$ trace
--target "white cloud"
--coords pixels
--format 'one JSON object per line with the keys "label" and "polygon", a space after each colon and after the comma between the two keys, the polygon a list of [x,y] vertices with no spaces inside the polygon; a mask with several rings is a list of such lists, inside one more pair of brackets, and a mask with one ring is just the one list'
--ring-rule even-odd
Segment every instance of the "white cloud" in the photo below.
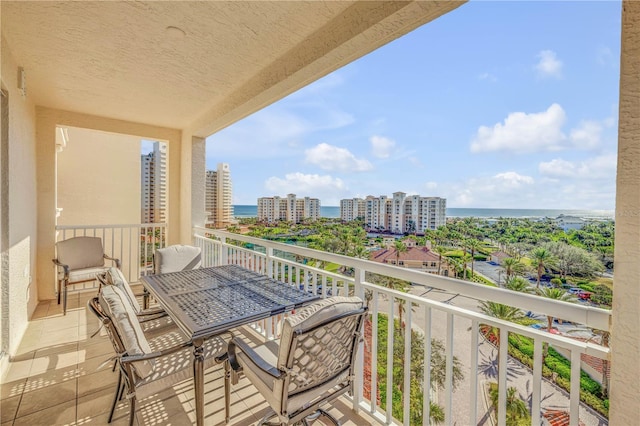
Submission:
{"label": "white cloud", "polygon": [[614,154],[606,154],[595,157],[589,158],[583,161],[577,161],[573,162],[558,158],[547,162],[541,162],[538,167],[541,175],[551,178],[590,180],[615,180],[617,165],[617,156]]}
{"label": "white cloud", "polygon": [[601,65],[608,65],[615,66],[619,63],[614,56],[612,50],[608,47],[603,45],[599,45],[596,50],[596,61]]}
{"label": "white cloud", "polygon": [[323,205],[339,205],[339,199],[343,196],[347,194],[347,188],[343,180],[339,178],[335,178],[329,175],[307,174],[299,172],[286,174],[284,178],[272,176],[265,181],[264,187],[271,193],[282,196],[286,194],[293,193],[300,197],[309,196],[320,199]]}
{"label": "white cloud", "polygon": [[373,166],[368,160],[355,158],[355,155],[346,149],[324,143],[322,143],[305,151],[305,162],[316,165],[322,169],[331,171],[352,172],[359,172],[372,170]]}
{"label": "white cloud", "polygon": [[571,130],[570,135],[570,139],[575,146],[585,149],[590,149],[594,148],[600,144],[601,135],[603,128],[601,124],[595,121],[582,121],[578,127]]}
{"label": "white cloud", "polygon": [[554,103],[546,111],[535,113],[514,112],[509,114],[503,123],[496,123],[493,127],[481,126],[471,143],[471,152],[500,151],[510,151],[521,153],[549,150],[558,150],[562,148],[562,143],[566,138],[562,131],[562,127],[566,120],[566,114],[559,104]]}
{"label": "white cloud", "polygon": [[375,157],[382,158],[388,158],[396,145],[395,141],[385,137],[381,136],[374,135],[370,139],[372,149],[372,153]]}
{"label": "white cloud", "polygon": [[558,78],[562,77],[562,71],[563,63],[558,59],[555,52],[550,50],[543,50],[536,56],[540,59],[535,68],[538,72],[538,75],[542,77],[553,77]]}
{"label": "white cloud", "polygon": [[[477,207],[483,206],[508,207],[518,200],[522,200],[528,198],[535,183],[534,177],[522,175],[514,171],[508,171],[487,177],[477,177],[471,178],[462,183],[446,184],[445,196],[451,199],[451,205],[458,207],[466,207],[470,206]],[[525,208],[532,203],[526,203],[518,207]]]}
{"label": "white cloud", "polygon": [[484,80],[492,82],[496,82],[497,81],[497,77],[490,73],[486,72],[485,72],[477,76],[479,80]]}
{"label": "white cloud", "polygon": [[433,190],[437,188],[438,188],[438,184],[435,182],[430,181],[425,183],[424,186],[427,190]]}
{"label": "white cloud", "polygon": [[410,156],[406,159],[410,162],[413,167],[420,168],[424,168],[424,164],[422,162],[418,157],[414,156]]}
{"label": "white cloud", "polygon": [[601,145],[602,135],[604,127],[611,127],[612,119],[608,118],[602,121],[584,120],[576,127],[570,130],[568,137],[562,129],[566,119],[566,113],[559,104],[554,103],[545,111],[534,113],[514,112],[509,114],[503,123],[496,123],[493,127],[485,126],[480,126],[470,145],[471,152],[507,151],[517,153],[528,153],[550,151],[557,151],[569,148],[575,148],[585,150],[591,150]]}

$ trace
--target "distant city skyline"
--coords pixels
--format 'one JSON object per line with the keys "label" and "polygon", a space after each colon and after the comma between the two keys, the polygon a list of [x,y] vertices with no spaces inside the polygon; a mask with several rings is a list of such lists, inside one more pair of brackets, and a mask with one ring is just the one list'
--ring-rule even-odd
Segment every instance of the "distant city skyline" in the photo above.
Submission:
{"label": "distant city skyline", "polygon": [[621,4],[617,2],[470,2],[208,138],[207,143],[207,165],[210,170],[219,162],[229,162],[234,174],[234,204],[254,204],[259,197],[275,193],[319,197],[324,205],[339,205],[339,199],[382,195],[397,191],[447,198],[449,207],[613,209],[615,193]]}

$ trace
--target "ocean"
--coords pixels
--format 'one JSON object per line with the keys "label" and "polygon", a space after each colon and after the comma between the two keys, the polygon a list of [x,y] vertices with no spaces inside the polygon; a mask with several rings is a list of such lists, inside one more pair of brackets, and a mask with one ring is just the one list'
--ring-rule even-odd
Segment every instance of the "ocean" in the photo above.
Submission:
{"label": "ocean", "polygon": [[[538,219],[547,217],[550,218],[555,218],[561,215],[570,216],[575,216],[587,219],[614,219],[614,210],[581,210],[571,209],[567,210],[557,209],[503,209],[481,208],[447,208],[447,217],[467,217],[490,218],[508,217],[509,218],[525,218]],[[257,217],[257,205],[234,205],[234,216],[238,218]],[[336,218],[340,217],[340,210],[339,206],[321,206],[321,216],[328,218]]]}

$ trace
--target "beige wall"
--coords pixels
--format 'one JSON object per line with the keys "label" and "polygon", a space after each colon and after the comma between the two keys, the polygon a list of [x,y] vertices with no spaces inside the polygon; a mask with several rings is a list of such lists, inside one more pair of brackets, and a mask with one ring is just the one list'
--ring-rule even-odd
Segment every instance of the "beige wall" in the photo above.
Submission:
{"label": "beige wall", "polygon": [[[180,199],[180,179],[181,131],[177,130],[93,116],[66,111],[55,110],[37,106],[36,110],[37,120],[38,197],[37,267],[39,298],[42,300],[54,298],[55,273],[51,260],[55,255],[56,224],[55,211],[56,207],[55,162],[56,153],[55,144],[57,126],[66,126],[134,136],[138,138],[153,140],[166,141],[169,147],[168,166],[169,191],[168,196],[168,223],[169,245],[180,240]],[[107,167],[98,161],[95,166]],[[136,184],[139,185],[139,177]],[[138,206],[137,215],[140,211]]]}
{"label": "beige wall", "polygon": [[624,1],[623,6],[621,52],[618,151],[615,230],[615,264],[612,330],[611,341],[612,352],[611,358],[610,425],[628,425],[637,424],[640,417],[640,362],[638,358],[640,351],[640,151],[640,1]]}
{"label": "beige wall", "polygon": [[8,92],[9,115],[8,142],[8,160],[2,172],[8,184],[4,189],[7,193],[3,200],[8,205],[2,206],[7,215],[7,229],[1,229],[5,233],[7,247],[3,247],[2,317],[2,349],[10,353],[14,353],[27,325],[27,321],[37,304],[38,293],[34,283],[37,246],[36,236],[37,222],[35,116],[35,107],[29,96],[23,97],[17,87],[18,76],[17,72],[18,66],[3,36],[1,49],[2,53],[1,70],[2,87]]}
{"label": "beige wall", "polygon": [[[140,223],[141,200],[140,196],[141,138],[133,136],[68,127],[68,143],[62,151],[57,153],[57,207],[63,209],[57,221],[57,225],[84,225],[135,224]],[[56,138],[61,139],[60,132],[56,132]]]}

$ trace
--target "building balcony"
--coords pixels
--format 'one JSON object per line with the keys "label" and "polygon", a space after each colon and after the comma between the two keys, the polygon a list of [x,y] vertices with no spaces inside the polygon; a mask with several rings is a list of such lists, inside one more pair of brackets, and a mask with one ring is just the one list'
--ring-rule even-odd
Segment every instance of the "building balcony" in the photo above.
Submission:
{"label": "building balcony", "polygon": [[[408,396],[413,385],[409,368],[410,356],[398,356],[398,339],[402,336],[404,348],[412,348],[412,340],[420,340],[423,351],[419,365],[433,365],[431,357],[441,357],[444,362],[441,366],[442,386],[433,386],[427,375],[419,385],[428,390],[427,397],[443,409],[446,424],[475,424],[483,418],[495,417],[487,396],[487,383],[493,381],[518,389],[529,402],[534,424],[539,424],[547,413],[561,411],[570,419],[570,424],[606,424],[606,419],[580,402],[579,385],[581,358],[608,359],[609,349],[598,344],[554,334],[488,317],[478,312],[478,301],[491,300],[533,311],[542,316],[551,315],[598,329],[607,329],[611,312],[600,309],[554,301],[411,270],[204,228],[195,228],[194,243],[202,248],[205,266],[237,264],[321,295],[359,295],[367,301],[371,315],[365,329],[353,395],[340,398],[329,410],[346,425],[403,423],[397,417],[416,417],[415,408],[406,400],[393,407],[384,401],[392,401],[391,389],[382,384],[392,381]],[[54,300],[39,303],[2,384],[2,421],[17,424],[104,424],[116,386],[117,374],[111,371],[113,350],[106,336],[90,337],[99,325],[87,308],[85,302],[95,294],[95,289],[72,294],[66,317]],[[193,384],[189,379],[142,402],[136,414],[138,424],[191,424],[195,422]],[[233,387],[231,424],[253,424],[266,414],[267,405],[254,387],[246,379]],[[542,375],[542,349],[545,343],[566,354],[572,363],[569,395]],[[205,397],[205,424],[224,424],[223,369],[215,368],[206,372]],[[531,340],[534,347],[533,369],[528,369],[507,354],[507,338],[517,336]],[[413,282],[412,290],[406,294],[368,282],[371,273]],[[243,328],[242,333],[254,343],[276,338],[275,330],[264,321]],[[390,328],[380,335],[382,324],[372,318],[399,318],[398,306],[411,306],[402,313],[402,322],[411,325],[393,333]],[[77,235],[99,233],[110,234],[109,228],[65,227],[61,232]],[[165,228],[159,224],[151,224],[136,234],[160,239]],[[312,266],[317,261],[340,264],[344,274],[331,273]],[[482,334],[483,324],[497,328],[501,340],[497,346]],[[127,424],[127,401],[118,404],[114,424]],[[140,244],[130,243],[118,256],[131,251],[130,259],[145,258],[137,250]],[[131,281],[135,281],[145,270],[125,263]],[[427,405],[420,405],[418,416],[428,416]],[[462,373],[463,379],[454,377],[454,364]],[[506,404],[506,393],[500,393],[500,404]],[[165,241],[157,239],[158,246],[165,246]],[[244,248],[244,243],[251,243],[251,249]],[[306,259],[304,264],[291,259]],[[498,425],[506,419],[497,417]],[[113,230],[127,227],[118,224]],[[377,389],[373,399],[371,389]],[[430,344],[436,338],[440,343]]]}
{"label": "building balcony", "polygon": [[[446,365],[443,388],[425,394],[442,407],[446,423],[468,424],[486,413],[482,376],[499,370],[499,406],[506,405],[506,383],[531,373],[529,410],[536,421],[548,407],[570,412],[572,424],[590,423],[594,414],[579,403],[579,359],[588,356],[611,361],[611,416],[613,424],[635,424],[640,417],[639,310],[640,243],[640,199],[636,188],[640,177],[640,154],[638,148],[640,77],[634,70],[640,69],[640,2],[624,1],[620,23],[621,31],[616,210],[616,258],[614,310],[603,312],[576,305],[566,305],[441,277],[329,254],[233,237],[263,247],[262,253],[226,243],[227,234],[192,229],[204,223],[205,138],[362,56],[459,7],[464,2],[390,1],[362,2],[247,2],[235,8],[224,2],[95,2],[89,7],[82,2],[0,2],[2,24],[2,153],[1,199],[0,370],[3,374],[1,423],[67,423],[88,423],[99,406],[108,406],[110,396],[93,391],[108,372],[89,373],[99,364],[88,348],[98,345],[85,338],[91,325],[83,315],[82,295],[77,296],[76,314],[62,318],[55,303],[55,273],[51,261],[57,240],[82,230],[62,229],[55,212],[58,205],[56,136],[62,126],[167,143],[167,223],[141,234],[139,227],[151,224],[86,229],[103,238],[106,251],[123,259],[123,269],[132,281],[151,270],[150,257],[155,246],[200,243],[211,262],[242,264],[291,283],[328,294],[351,293],[370,296],[371,312],[395,316],[398,306],[417,306],[403,313],[403,320],[442,340]],[[474,309],[477,300],[491,300],[611,332],[612,349],[484,317]],[[412,408],[406,401],[394,411],[375,375],[384,358],[372,350],[368,362],[362,360],[353,399],[341,399],[338,408],[346,416],[354,406],[384,424],[409,415]],[[559,401],[546,396],[557,393],[542,377],[541,348],[548,344],[563,349],[574,362],[568,382],[569,396]],[[518,334],[531,339],[535,355],[532,373],[524,372],[507,355],[506,346],[489,346],[477,332],[480,324],[493,325],[503,337]],[[158,408],[137,416],[140,423],[169,423],[169,419],[191,418],[189,390],[181,397],[145,406]],[[106,201],[100,213],[120,212],[125,204],[136,207],[141,195],[120,186],[112,201],[102,192],[92,193],[92,200]],[[367,282],[367,273],[385,275],[426,286],[420,294],[404,294]],[[332,274],[274,256],[275,251],[338,263],[347,274]],[[93,168],[76,180],[81,184],[94,176],[117,172],[122,159],[117,151],[114,158],[88,162]],[[411,379],[407,369],[395,384],[384,389],[409,395]],[[381,196],[380,214],[399,219],[398,203]],[[453,389],[452,363],[455,356],[462,361],[465,381]],[[48,399],[55,397],[77,402],[50,409]],[[380,346],[372,321],[371,340],[363,349]],[[250,329],[267,339],[274,338],[257,325]],[[217,404],[214,391],[207,394],[210,408]],[[411,343],[413,327],[407,327],[405,342]],[[374,395],[366,396],[366,377]],[[387,342],[387,350],[393,355],[394,345]],[[425,404],[421,414],[425,417],[430,405]],[[504,412],[496,423],[505,424]],[[139,150],[133,158],[139,165]]]}

